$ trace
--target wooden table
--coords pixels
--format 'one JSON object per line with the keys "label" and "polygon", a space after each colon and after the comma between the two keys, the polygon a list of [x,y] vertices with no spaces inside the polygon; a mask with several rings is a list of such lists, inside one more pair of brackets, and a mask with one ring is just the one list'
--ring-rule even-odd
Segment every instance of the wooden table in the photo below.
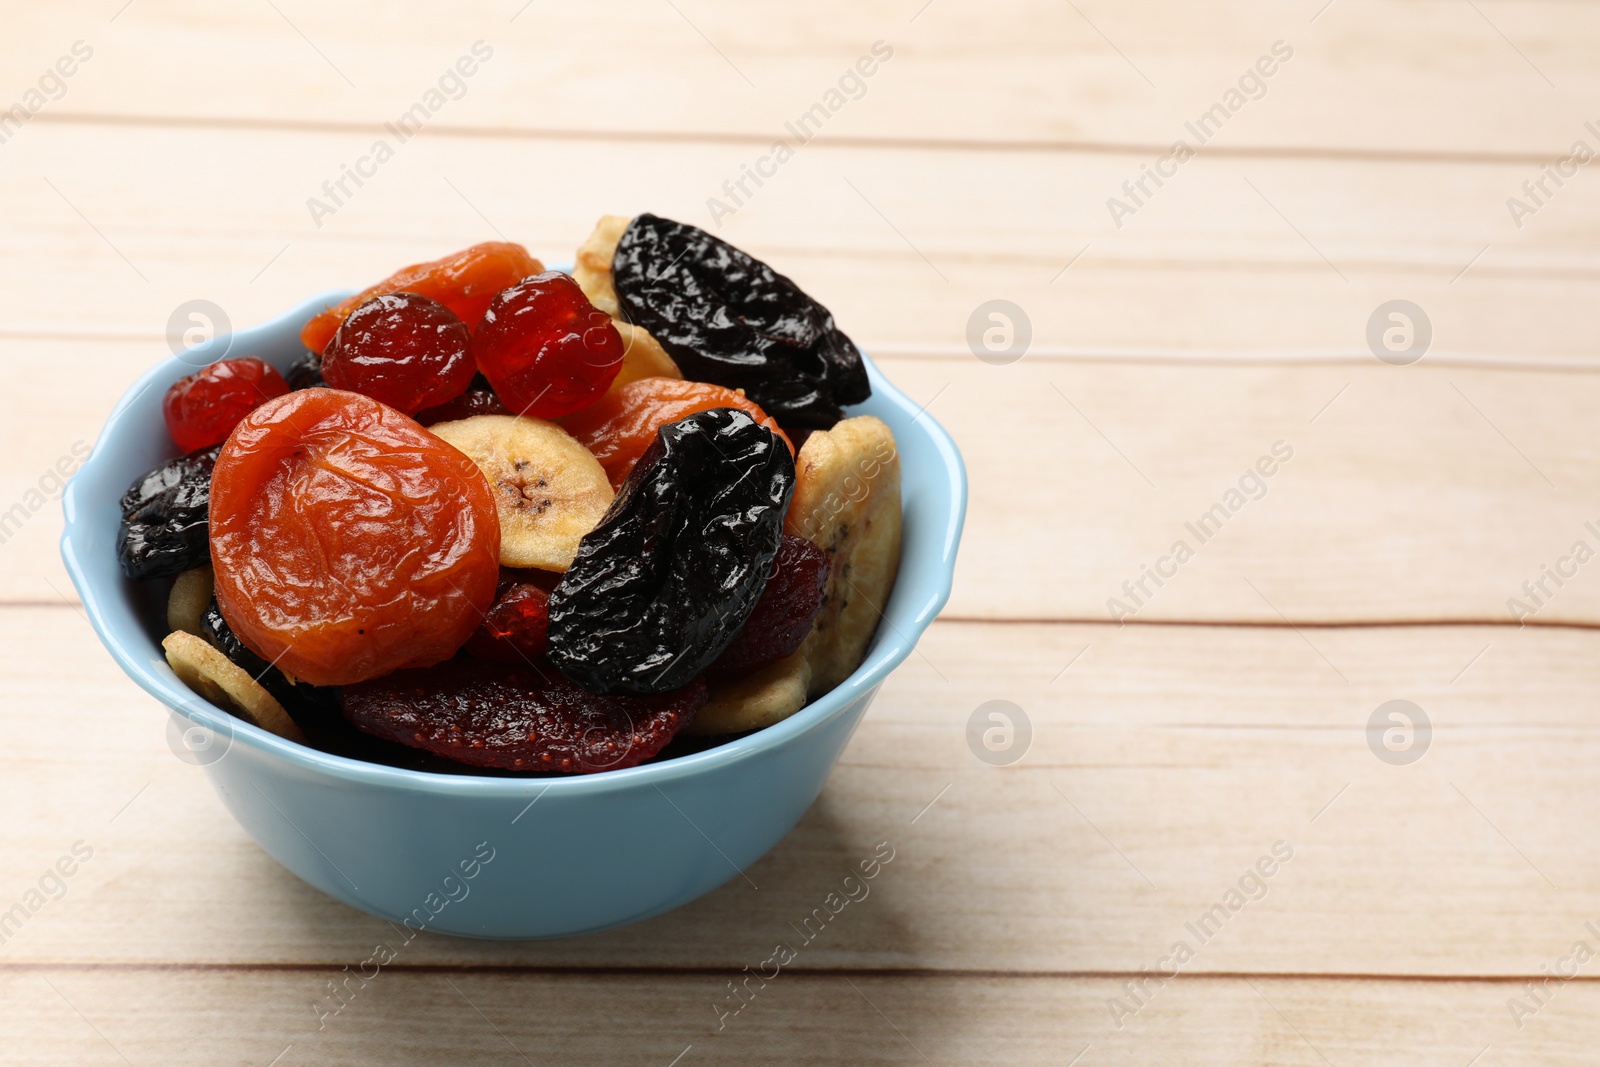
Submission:
{"label": "wooden table", "polygon": [[[1600,456],[1587,430],[1600,403],[1594,296],[1600,269],[1600,178],[1570,154],[1600,150],[1600,7],[1561,0],[820,1],[786,8],[695,0],[366,5],[101,1],[14,6],[0,48],[0,101],[36,114],[0,123],[5,262],[0,345],[10,377],[0,431],[0,635],[5,647],[0,765],[0,907],[40,905],[0,949],[0,1062],[84,1064],[699,1063],[1584,1064],[1600,1060],[1599,792]],[[395,266],[503,235],[562,262],[600,214],[646,209],[714,228],[799,280],[961,443],[973,494],[954,598],[915,656],[890,679],[812,813],[749,875],[674,913],[600,937],[495,945],[425,935],[320,1031],[311,1005],[389,929],[299,883],[259,851],[165,740],[166,715],[119,673],[90,633],[56,554],[58,482],[132,377],[164,356],[172,309],[201,298],[250,325],[318,291],[370,282]],[[882,840],[896,855],[874,886],[720,1031],[714,1004]],[[983,762],[967,744],[968,719],[989,700],[1011,701],[1031,723],[1031,744],[1007,767]],[[1021,359],[983,348],[986,301],[1011,300],[1032,328]],[[1409,300],[1410,337],[1382,305]]]}

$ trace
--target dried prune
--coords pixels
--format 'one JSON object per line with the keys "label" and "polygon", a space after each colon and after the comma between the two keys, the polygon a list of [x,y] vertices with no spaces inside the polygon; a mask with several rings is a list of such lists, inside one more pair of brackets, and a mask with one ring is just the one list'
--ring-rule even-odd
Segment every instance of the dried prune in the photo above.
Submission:
{"label": "dried prune", "polygon": [[455,313],[471,330],[476,328],[492,298],[505,288],[544,269],[520,244],[505,242],[484,242],[436,260],[407,266],[374,285],[311,318],[301,330],[301,341],[308,349],[322,354],[345,318],[360,305],[381,293],[410,292],[438,301]]}
{"label": "dried prune", "polygon": [[674,692],[642,697],[597,695],[581,689],[545,665],[506,665],[460,657],[431,668],[402,671],[341,690],[344,717],[363,732],[474,766],[547,773],[590,773],[633,766],[656,755],[707,700],[705,683],[698,678]]}
{"label": "dried prune", "polygon": [[785,533],[764,591],[751,615],[734,640],[709,669],[707,676],[717,681],[742,677],[797,651],[809,633],[822,606],[830,565],[828,554],[810,540]]}
{"label": "dried prune", "polygon": [[292,363],[284,376],[289,389],[293,391],[315,387],[325,387],[327,383],[322,373],[322,362],[319,353],[308,351]]}
{"label": "dried prune", "polygon": [[206,563],[209,558],[208,509],[212,472],[221,447],[211,447],[164,463],[136,479],[120,501],[122,520],[118,537],[118,559],[124,574],[133,580],[171,577]]}
{"label": "dried prune", "polygon": [[658,428],[698,411],[719,407],[735,407],[747,411],[756,420],[776,432],[789,444],[787,436],[764,411],[737,391],[706,383],[656,377],[641,379],[613,389],[595,403],[561,421],[564,429],[593,453],[601,465],[614,489],[621,485],[637,461],[655,439]]}
{"label": "dried prune", "polygon": [[780,540],[782,520],[796,481],[793,457],[778,435],[739,409],[721,408],[697,413],[661,428],[597,527],[582,539],[575,559],[550,598],[548,658],[566,675],[593,692],[647,694],[675,690],[700,673],[733,641],[761,596]]}
{"label": "dried prune", "polygon": [[499,576],[500,528],[493,495],[486,480],[463,454],[407,417],[369,397],[330,388],[293,392],[261,406],[241,423],[217,459],[211,495],[211,551],[217,600],[240,639],[263,659],[314,685],[343,685],[372,678],[399,668],[427,666],[451,657],[474,632],[494,598]]}
{"label": "dried prune", "polygon": [[445,422],[457,421],[479,415],[502,415],[510,413],[494,391],[487,379],[480,373],[476,373],[466,391],[456,398],[423,410],[415,416],[418,422],[426,427]]}
{"label": "dried prune", "polygon": [[859,403],[870,396],[870,386],[860,350],[835,324],[830,312],[773,268],[697,227],[641,213],[624,231],[613,258],[613,281],[625,318],[649,331],[690,378],[740,389],[783,425],[827,428],[842,417],[842,405]]}

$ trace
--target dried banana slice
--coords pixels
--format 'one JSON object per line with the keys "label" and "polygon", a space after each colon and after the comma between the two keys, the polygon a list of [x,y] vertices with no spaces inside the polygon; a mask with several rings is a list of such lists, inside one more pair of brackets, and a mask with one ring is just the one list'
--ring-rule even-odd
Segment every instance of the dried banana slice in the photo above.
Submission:
{"label": "dried banana slice", "polygon": [[655,338],[645,329],[618,319],[613,322],[625,345],[623,364],[608,391],[613,391],[633,381],[649,377],[684,378],[681,370]]}
{"label": "dried banana slice", "polygon": [[593,305],[614,318],[620,318],[620,310],[612,279],[612,264],[615,251],[622,235],[631,221],[630,216],[606,215],[600,218],[594,229],[576,253],[573,277]]}
{"label": "dried banana slice", "polygon": [[839,421],[831,430],[814,432],[806,439],[796,459],[796,486],[785,524],[786,532],[811,539],[830,555],[831,567],[820,615],[800,651],[809,664],[808,695],[814,699],[844,681],[861,663],[894,583],[900,559],[902,523],[899,458],[891,429],[875,416],[860,416]]}
{"label": "dried banana slice", "polygon": [[713,686],[709,701],[682,731],[686,735],[704,736],[740,733],[771,726],[793,714],[806,705],[811,668],[803,650],[740,679]]}
{"label": "dried banana slice", "polygon": [[163,646],[167,661],[177,675],[191,690],[220,707],[288,740],[305,743],[303,734],[278,701],[246,672],[198,636],[176,630],[164,639]]}
{"label": "dried banana slice", "polygon": [[214,575],[211,566],[204,566],[178,574],[170,594],[167,609],[167,621],[170,630],[179,631],[202,637],[201,621],[213,595]]}
{"label": "dried banana slice", "polygon": [[657,340],[647,330],[623,321],[612,278],[612,262],[618,242],[631,221],[631,217],[608,215],[602,217],[576,255],[573,276],[592,304],[612,317],[626,348],[623,365],[612,385],[613,390],[632,381],[647,377],[683,378],[682,372]]}
{"label": "dried banana slice", "polygon": [[501,565],[563,572],[572,564],[580,539],[594,528],[609,506],[614,494],[603,468],[591,453],[558,425],[534,417],[487,415],[433,425],[429,430],[467,455],[486,477],[495,496],[501,524]]}

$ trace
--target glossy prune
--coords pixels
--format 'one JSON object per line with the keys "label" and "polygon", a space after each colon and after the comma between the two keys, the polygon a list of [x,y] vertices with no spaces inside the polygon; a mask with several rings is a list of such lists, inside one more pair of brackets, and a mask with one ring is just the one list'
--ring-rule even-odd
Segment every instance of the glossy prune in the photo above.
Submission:
{"label": "glossy prune", "polygon": [[325,387],[327,383],[323,375],[321,356],[317,353],[309,351],[294,361],[284,375],[289,389],[293,391],[316,387]]}
{"label": "glossy prune", "polygon": [[221,447],[212,447],[164,463],[136,479],[120,501],[122,520],[118,536],[118,561],[125,575],[135,580],[171,577],[204,564],[209,560],[208,511],[212,472]]}
{"label": "glossy prune", "polygon": [[440,423],[460,420],[481,415],[502,415],[511,413],[500,400],[487,379],[480,372],[474,375],[466,391],[453,399],[421,411],[415,417],[420,424],[427,427]]}
{"label": "glossy prune", "polygon": [[460,657],[434,667],[402,671],[341,690],[344,717],[358,729],[374,736],[421,749],[469,765],[536,773],[591,773],[633,766],[655,756],[707,700],[706,685],[699,678],[673,692],[644,697],[595,695],[578,687],[544,664],[509,665]]}
{"label": "glossy prune", "polygon": [[550,597],[548,658],[567,676],[593,692],[645,694],[673,691],[701,673],[734,639],[762,594],[780,540],[782,521],[796,481],[793,456],[778,435],[739,409],[721,408],[696,413],[660,429],[653,444],[640,459],[598,526],[582,539],[576,558]]}
{"label": "glossy prune", "polygon": [[751,615],[734,640],[709,669],[707,676],[714,680],[729,680],[745,676],[798,650],[811,630],[821,609],[830,568],[830,559],[825,551],[805,538],[784,534],[764,591]]}
{"label": "glossy prune", "polygon": [[240,639],[265,660],[314,685],[347,685],[406,667],[428,666],[453,656],[477,628],[493,601],[499,580],[500,528],[493,493],[478,469],[459,451],[397,411],[362,395],[329,388],[293,392],[258,408],[235,431],[217,459],[211,496],[211,551],[217,600]]}
{"label": "glossy prune", "polygon": [[625,318],[651,332],[688,378],[744,390],[755,403],[785,426],[827,428],[842,417],[842,405],[858,403],[870,397],[870,385],[860,350],[837,328],[830,312],[773,268],[697,227],[641,213],[624,231],[613,258],[613,281]]}

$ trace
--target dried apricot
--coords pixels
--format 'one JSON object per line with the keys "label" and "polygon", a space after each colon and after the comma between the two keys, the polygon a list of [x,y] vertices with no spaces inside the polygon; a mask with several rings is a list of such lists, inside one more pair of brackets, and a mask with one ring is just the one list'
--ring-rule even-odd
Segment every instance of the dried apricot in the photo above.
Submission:
{"label": "dried apricot", "polygon": [[592,452],[599,461],[614,489],[619,488],[643,453],[653,443],[660,428],[695,413],[716,408],[737,408],[777,434],[793,454],[794,448],[786,434],[761,408],[738,391],[707,383],[665,378],[644,378],[612,390],[593,405],[560,421],[564,429]]}
{"label": "dried apricot", "polygon": [[314,353],[322,354],[342,322],[358,307],[378,294],[408,292],[428,297],[445,305],[474,330],[494,296],[523,278],[542,272],[544,266],[519,244],[507,242],[484,242],[436,260],[405,267],[373,286],[310,319],[302,329],[301,342]]}
{"label": "dried apricot", "polygon": [[363,732],[472,765],[528,772],[591,773],[633,766],[658,754],[707,699],[706,683],[697,678],[676,691],[650,696],[600,696],[581,689],[544,663],[513,666],[461,657],[425,670],[404,671],[341,691],[345,718]]}
{"label": "dried apricot", "polygon": [[499,574],[500,530],[494,498],[486,480],[463,454],[409,418],[369,397],[329,388],[294,392],[261,406],[242,421],[223,448],[213,474],[210,501],[210,542],[219,608],[241,641],[264,660],[313,685],[342,685],[370,679],[403,667],[427,666],[450,658],[475,631],[495,597]]}

